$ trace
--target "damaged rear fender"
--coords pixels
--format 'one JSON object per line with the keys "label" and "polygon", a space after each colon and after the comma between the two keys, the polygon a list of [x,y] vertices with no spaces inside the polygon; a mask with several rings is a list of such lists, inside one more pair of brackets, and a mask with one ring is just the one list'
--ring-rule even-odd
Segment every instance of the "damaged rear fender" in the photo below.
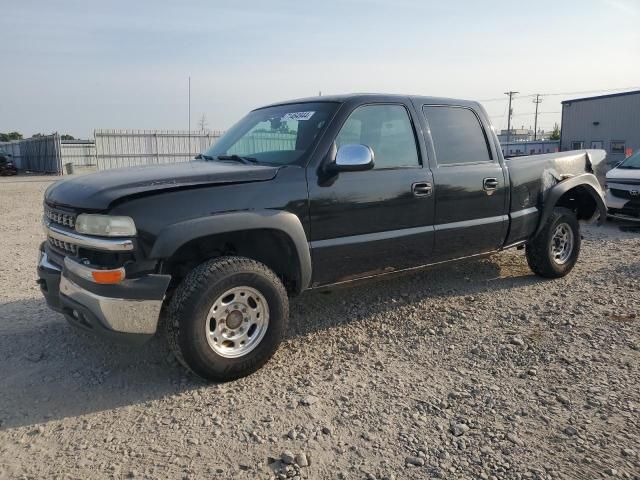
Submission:
{"label": "damaged rear fender", "polygon": [[540,232],[556,207],[564,207],[569,208],[577,212],[578,219],[588,222],[592,222],[596,220],[600,223],[606,219],[607,211],[601,187],[595,175],[591,173],[584,173],[563,180],[546,191],[544,196],[542,213],[534,237]]}

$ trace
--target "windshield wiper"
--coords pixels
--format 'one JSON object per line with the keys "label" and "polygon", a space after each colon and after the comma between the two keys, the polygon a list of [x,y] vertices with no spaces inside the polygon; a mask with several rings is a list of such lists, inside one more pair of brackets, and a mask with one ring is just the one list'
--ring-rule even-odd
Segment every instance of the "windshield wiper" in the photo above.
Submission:
{"label": "windshield wiper", "polygon": [[216,159],[215,157],[200,153],[193,158],[198,159],[202,159],[211,161]]}
{"label": "windshield wiper", "polygon": [[200,153],[193,158],[197,159],[201,159],[209,161],[213,161],[217,160],[224,161],[232,161],[245,164],[257,164],[259,163],[257,159],[252,157],[248,157],[240,156],[235,154],[231,155],[221,155],[213,156]]}
{"label": "windshield wiper", "polygon": [[246,164],[257,164],[258,160],[255,158],[251,157],[247,157],[241,156],[235,154],[233,155],[219,155],[215,157],[219,160],[226,161],[233,161]]}

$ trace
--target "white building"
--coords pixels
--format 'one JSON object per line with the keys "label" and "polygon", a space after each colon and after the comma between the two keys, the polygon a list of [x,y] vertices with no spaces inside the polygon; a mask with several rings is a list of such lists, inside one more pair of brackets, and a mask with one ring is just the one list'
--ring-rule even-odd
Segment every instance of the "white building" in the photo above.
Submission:
{"label": "white building", "polygon": [[510,157],[526,155],[534,155],[539,154],[554,153],[559,151],[560,143],[558,140],[539,140],[537,141],[533,141],[501,142],[501,149],[504,157]]}
{"label": "white building", "polygon": [[[505,129],[501,130],[497,135],[500,142],[505,143],[521,141],[534,141],[534,133],[533,129],[528,129],[522,128],[516,129],[512,128],[510,132]],[[539,130],[535,138],[536,141],[545,140],[549,140],[552,132],[549,131]]]}

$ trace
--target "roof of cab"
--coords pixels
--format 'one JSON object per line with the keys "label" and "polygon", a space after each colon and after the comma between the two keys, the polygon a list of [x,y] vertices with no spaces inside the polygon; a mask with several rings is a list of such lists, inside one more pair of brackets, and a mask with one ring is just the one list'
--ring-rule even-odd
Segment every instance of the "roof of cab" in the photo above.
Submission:
{"label": "roof of cab", "polygon": [[415,95],[387,94],[380,93],[350,93],[344,94],[310,97],[287,100],[266,105],[258,108],[264,108],[283,105],[300,103],[331,102],[341,103],[352,102],[360,103],[361,102],[391,102],[401,99],[403,100],[410,99],[419,103],[432,104],[454,104],[464,106],[479,105],[478,102],[467,100],[456,99],[440,97],[434,97]]}

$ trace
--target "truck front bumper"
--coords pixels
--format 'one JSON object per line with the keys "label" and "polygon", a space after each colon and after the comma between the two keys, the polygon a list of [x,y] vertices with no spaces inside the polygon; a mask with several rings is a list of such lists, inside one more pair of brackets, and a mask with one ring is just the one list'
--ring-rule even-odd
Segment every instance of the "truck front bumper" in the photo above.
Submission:
{"label": "truck front bumper", "polygon": [[114,285],[99,285],[86,280],[51,261],[42,247],[37,269],[41,290],[49,307],[63,314],[72,325],[120,341],[131,343],[141,343],[149,339],[156,332],[165,293],[171,276],[150,274],[139,278],[126,280]]}
{"label": "truck front bumper", "polygon": [[639,187],[635,185],[621,184],[615,184],[615,190],[619,195],[614,195],[611,188],[606,189],[605,199],[608,210],[608,216],[622,220],[640,221],[640,196],[638,192]]}

